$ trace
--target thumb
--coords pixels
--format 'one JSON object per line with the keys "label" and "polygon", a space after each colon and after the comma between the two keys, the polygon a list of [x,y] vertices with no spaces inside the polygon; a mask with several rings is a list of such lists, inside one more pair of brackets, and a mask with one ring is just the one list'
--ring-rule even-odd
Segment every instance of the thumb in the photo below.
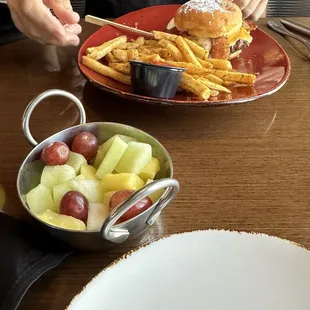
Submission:
{"label": "thumb", "polygon": [[49,8],[53,9],[53,10],[55,14],[59,19],[62,23],[73,24],[75,24],[79,22],[79,15],[75,12],[73,10],[71,5],[70,0],[46,0],[45,3]]}

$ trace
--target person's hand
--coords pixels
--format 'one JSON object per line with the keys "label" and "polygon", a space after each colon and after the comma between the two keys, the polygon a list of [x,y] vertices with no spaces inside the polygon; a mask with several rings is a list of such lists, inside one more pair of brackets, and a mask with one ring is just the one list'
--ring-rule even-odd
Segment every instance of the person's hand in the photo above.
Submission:
{"label": "person's hand", "polygon": [[[78,35],[81,31],[81,26],[78,24],[79,20],[79,15],[73,11],[69,0],[8,0],[8,5],[10,9],[12,18],[17,28],[28,36],[42,43],[46,43],[63,46],[72,45],[77,46],[79,43],[79,39]],[[50,9],[52,9],[58,18],[52,15]]]}
{"label": "person's hand", "polygon": [[250,19],[255,21],[259,19],[264,13],[266,9],[268,1],[269,0],[234,0],[235,3],[239,6],[242,11],[244,20],[245,19]]}

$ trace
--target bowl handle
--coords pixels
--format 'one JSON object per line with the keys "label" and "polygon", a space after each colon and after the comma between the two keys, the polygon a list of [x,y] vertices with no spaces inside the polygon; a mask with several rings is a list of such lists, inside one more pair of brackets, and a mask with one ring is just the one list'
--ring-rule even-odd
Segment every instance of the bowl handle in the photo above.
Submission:
{"label": "bowl handle", "polygon": [[101,234],[103,238],[114,243],[122,243],[128,238],[130,234],[128,230],[124,228],[113,227],[120,217],[124,214],[134,205],[139,201],[145,197],[159,190],[163,189],[168,188],[168,190],[164,196],[156,203],[157,207],[156,207],[147,221],[147,224],[153,224],[159,215],[163,208],[167,206],[174,199],[176,195],[179,190],[179,183],[177,180],[170,178],[163,178],[165,179],[156,180],[153,182],[146,185],[142,188],[134,193],[113,210],[103,224],[101,230]]}
{"label": "bowl handle", "polygon": [[74,102],[79,110],[80,116],[80,124],[85,124],[86,122],[86,114],[83,105],[79,99],[77,97],[70,93],[66,91],[57,89],[52,89],[44,92],[40,94],[31,101],[26,108],[23,115],[22,120],[22,128],[25,136],[29,143],[34,147],[38,145],[38,143],[33,137],[30,130],[29,123],[31,115],[36,106],[42,102],[40,101],[42,101],[49,97],[54,96],[60,96],[65,97],[69,99]]}

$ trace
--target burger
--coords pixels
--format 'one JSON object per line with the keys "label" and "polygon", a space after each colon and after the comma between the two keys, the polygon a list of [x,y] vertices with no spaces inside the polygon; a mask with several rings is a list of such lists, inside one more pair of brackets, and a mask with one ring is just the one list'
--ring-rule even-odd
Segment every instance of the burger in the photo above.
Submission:
{"label": "burger", "polygon": [[170,22],[167,27],[168,32],[186,37],[208,50],[211,58],[228,59],[232,59],[236,57],[241,53],[243,49],[249,46],[253,39],[250,32],[256,28],[255,24],[248,22],[242,20],[242,13],[239,7],[234,3],[228,0],[191,0],[179,8],[175,16]]}

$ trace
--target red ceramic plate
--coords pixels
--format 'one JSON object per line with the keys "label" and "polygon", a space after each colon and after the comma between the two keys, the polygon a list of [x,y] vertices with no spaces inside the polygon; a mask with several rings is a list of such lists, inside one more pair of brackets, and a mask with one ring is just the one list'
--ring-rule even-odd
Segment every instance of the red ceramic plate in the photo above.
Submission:
{"label": "red ceramic plate", "polygon": [[[120,35],[125,34],[131,39],[138,37],[125,31],[118,30],[110,26],[104,26],[85,41],[79,52],[78,59],[79,68],[86,78],[96,85],[107,91],[128,99],[149,103],[196,106],[211,106],[223,104],[241,103],[251,101],[272,94],[281,88],[287,80],[290,74],[291,68],[288,56],[282,47],[275,40],[262,30],[258,29],[252,32],[253,40],[252,44],[247,48],[243,52],[239,58],[232,61],[233,68],[239,71],[253,73],[257,74],[257,80],[254,86],[238,87],[232,88],[232,93],[227,96],[221,95],[212,101],[202,101],[191,95],[186,93],[178,93],[176,97],[172,99],[165,99],[141,96],[133,93],[131,87],[122,84],[109,78],[100,75],[81,64],[81,57],[85,54],[86,48],[99,45]],[[155,30],[165,30],[167,25],[179,7],[179,5],[166,5],[147,8],[127,14],[117,19],[116,22],[148,31]]]}

